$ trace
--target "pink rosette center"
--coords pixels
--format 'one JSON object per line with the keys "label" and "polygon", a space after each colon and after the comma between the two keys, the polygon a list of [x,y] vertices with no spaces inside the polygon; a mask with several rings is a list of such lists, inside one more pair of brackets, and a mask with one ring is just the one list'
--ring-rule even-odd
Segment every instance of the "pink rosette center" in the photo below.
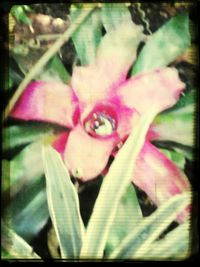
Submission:
{"label": "pink rosette center", "polygon": [[115,132],[117,128],[118,124],[118,122],[117,115],[115,111],[111,106],[107,105],[97,105],[87,117],[84,121],[84,127],[87,133],[93,137],[100,138],[106,138],[112,136]]}

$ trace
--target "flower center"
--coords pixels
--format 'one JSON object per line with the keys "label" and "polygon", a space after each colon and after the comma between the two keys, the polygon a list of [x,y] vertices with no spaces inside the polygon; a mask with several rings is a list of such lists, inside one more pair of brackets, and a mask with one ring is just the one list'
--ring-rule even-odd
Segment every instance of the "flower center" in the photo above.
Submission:
{"label": "flower center", "polygon": [[89,117],[85,122],[84,127],[85,125],[85,129],[90,135],[94,136],[98,136],[105,137],[110,135],[115,131],[117,127],[117,123],[115,118],[112,113],[106,110],[101,110],[103,111],[97,111],[93,113]]}

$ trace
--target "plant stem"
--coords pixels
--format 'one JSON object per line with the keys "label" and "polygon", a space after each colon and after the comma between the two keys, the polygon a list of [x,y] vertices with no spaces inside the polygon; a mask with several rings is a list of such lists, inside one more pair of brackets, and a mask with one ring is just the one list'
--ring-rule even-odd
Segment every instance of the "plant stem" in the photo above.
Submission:
{"label": "plant stem", "polygon": [[71,36],[83,22],[86,18],[96,7],[96,4],[85,10],[81,12],[81,13],[78,17],[74,22],[58,39],[43,55],[31,69],[20,84],[16,91],[9,102],[5,109],[3,117],[3,122],[6,120],[17,101],[23,92],[25,88],[29,83],[42,69],[47,63],[58,51],[63,45],[64,43],[68,41]]}

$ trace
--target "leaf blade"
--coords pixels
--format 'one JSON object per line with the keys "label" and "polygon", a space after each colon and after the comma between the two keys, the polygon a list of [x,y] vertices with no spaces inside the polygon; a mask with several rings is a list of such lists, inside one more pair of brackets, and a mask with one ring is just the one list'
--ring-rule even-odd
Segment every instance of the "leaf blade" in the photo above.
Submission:
{"label": "leaf blade", "polygon": [[175,220],[177,216],[186,206],[190,204],[191,200],[191,193],[188,192],[183,194],[174,196],[150,216],[145,219],[139,224],[137,229],[130,235],[125,239],[123,241],[120,247],[115,250],[110,257],[110,259],[114,259],[118,258],[122,259],[139,258],[147,252],[151,245],[154,240],[159,237],[159,236],[173,220]]}
{"label": "leaf blade", "polygon": [[3,160],[3,183],[6,184],[5,193],[8,192],[10,193],[10,200],[6,208],[11,217],[12,228],[21,236],[28,242],[33,239],[44,226],[48,220],[49,216],[47,205],[44,180],[42,176],[43,174],[43,170],[41,154],[41,142],[35,142],[28,145],[15,157],[10,161]]}
{"label": "leaf blade", "polygon": [[29,122],[29,125],[15,125],[6,127],[3,131],[3,151],[7,151],[26,144],[42,139],[48,136],[53,136],[53,131],[54,133],[53,127],[44,125],[41,126],[32,124],[32,126]]}
{"label": "leaf blade", "polygon": [[2,232],[2,247],[4,250],[3,260],[4,259],[41,259],[33,250],[29,244],[24,241],[21,237],[17,235],[14,231],[9,228],[3,223],[2,224],[3,227]]}
{"label": "leaf blade", "polygon": [[[36,192],[35,187],[33,195],[30,187],[23,191],[26,192],[21,191],[21,195],[23,193],[24,203],[22,203],[21,197],[16,197],[18,198],[13,199],[10,207],[11,219],[12,217],[11,223],[12,227],[16,232],[18,234],[22,237],[28,242],[32,241],[34,237],[36,237],[41,230],[46,224],[49,218],[46,196],[44,188],[39,188]],[[33,186],[37,187],[35,184]]]}
{"label": "leaf blade", "polygon": [[61,254],[61,258],[78,258],[80,249],[84,236],[84,226],[80,215],[79,208],[78,197],[69,175],[66,168],[59,155],[55,150],[49,147],[43,149],[43,158],[45,171],[47,190],[47,197],[49,210],[50,214],[56,233],[58,239],[60,244]]}
{"label": "leaf blade", "polygon": [[142,254],[142,258],[146,259],[169,260],[178,260],[176,259],[182,260],[189,256],[190,247],[189,220],[184,223],[180,225],[175,229],[170,232],[162,239],[153,243],[150,249],[143,255]]}
{"label": "leaf blade", "polygon": [[102,19],[103,26],[104,26],[107,32],[116,28],[121,23],[125,21],[132,21],[131,19],[131,15],[128,9],[124,4],[118,3],[117,6],[113,3],[104,3],[101,9]]}
{"label": "leaf blade", "polygon": [[137,74],[141,72],[146,72],[154,69],[159,68],[166,66],[174,60],[185,51],[190,44],[189,23],[188,15],[183,13],[176,16],[172,18],[152,35],[143,48],[138,57],[138,58],[131,71],[131,75]]}
{"label": "leaf blade", "polygon": [[68,83],[70,79],[70,75],[66,69],[64,65],[60,59],[58,55],[55,55],[49,62],[46,66],[44,70],[41,74],[37,75],[36,80],[50,81],[54,81],[57,80],[58,82],[61,81],[65,83]]}
{"label": "leaf blade", "polygon": [[[72,36],[72,39],[75,46],[78,57],[80,60],[82,65],[85,65],[90,63],[94,63],[96,55],[96,50],[100,41],[102,35],[101,30],[100,11],[96,9],[84,22],[76,31]],[[80,5],[71,5],[70,16],[72,24],[73,22],[79,15],[81,13],[87,12],[87,7],[83,4],[84,5],[78,4]]]}
{"label": "leaf blade", "polygon": [[130,185],[127,190],[125,194],[122,197],[119,204],[117,209],[117,213],[115,215],[114,222],[109,232],[108,240],[107,241],[105,250],[108,255],[110,255],[115,248],[116,247],[120,244],[122,239],[126,237],[130,231],[131,231],[136,227],[138,223],[143,217],[136,193],[133,185]]}
{"label": "leaf blade", "polygon": [[[118,153],[115,159],[110,168],[108,173],[104,179],[98,196],[87,228],[86,235],[81,251],[80,258],[102,258],[104,250],[108,236],[109,230],[111,228],[120,198],[121,198],[132,179],[133,175],[134,168],[135,162],[140,151],[144,143],[146,134],[148,130],[150,124],[152,120],[155,115],[155,111],[153,109],[149,114],[145,115],[138,120],[138,124],[136,124],[134,130]],[[127,162],[131,162],[130,163],[127,168]],[[113,180],[115,181],[113,184]]]}
{"label": "leaf blade", "polygon": [[152,124],[152,128],[158,135],[156,140],[165,141],[173,141],[183,145],[193,147],[195,140],[195,133],[194,129],[195,125],[195,108],[196,110],[195,97],[196,93],[195,90],[190,90],[192,91],[187,92],[173,108],[159,114],[155,119]]}

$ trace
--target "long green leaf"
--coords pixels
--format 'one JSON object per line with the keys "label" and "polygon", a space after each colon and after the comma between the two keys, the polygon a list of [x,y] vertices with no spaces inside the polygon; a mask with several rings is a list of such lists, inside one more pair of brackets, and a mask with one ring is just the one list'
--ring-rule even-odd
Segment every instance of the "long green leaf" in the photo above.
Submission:
{"label": "long green leaf", "polygon": [[[194,113],[189,110],[187,111],[184,107],[183,109],[176,111],[173,112],[173,114],[167,114],[159,116],[159,122],[157,119],[155,122],[155,126],[154,124],[155,131],[159,134],[157,138],[157,140],[168,141],[172,141],[188,146],[194,146],[195,138],[195,133],[194,129],[195,117]],[[195,110],[193,106],[191,106],[191,110]]]}
{"label": "long green leaf", "polygon": [[152,242],[156,240],[159,236],[167,227],[173,220],[175,220],[178,214],[191,203],[191,194],[188,192],[183,194],[174,196],[161,206],[150,216],[143,220],[133,232],[125,239],[123,241],[119,247],[114,251],[110,257],[112,259],[130,259],[141,258],[141,255],[144,255],[151,247]]}
{"label": "long green leaf", "polygon": [[27,243],[19,236],[12,230],[5,225],[5,224],[1,222],[2,230],[2,236],[1,240],[2,250],[2,259],[32,259],[39,260],[41,259],[33,250],[31,246]]}
{"label": "long green leaf", "polygon": [[12,228],[22,237],[29,243],[35,237],[36,237],[41,230],[46,224],[49,218],[48,206],[47,205],[46,193],[44,189],[44,178],[37,183],[33,183],[32,186],[25,187],[23,192],[23,190],[19,192],[18,196],[12,199],[11,206],[9,206],[9,212],[10,212]]}
{"label": "long green leaf", "polygon": [[149,260],[182,260],[189,256],[190,252],[190,237],[189,220],[187,220],[187,221],[173,230],[171,231],[162,239],[153,243],[152,244],[148,251],[141,255],[142,259]]}
{"label": "long green leaf", "polygon": [[67,170],[59,154],[55,150],[50,147],[46,147],[43,151],[43,159],[45,171],[47,191],[47,197],[49,210],[52,222],[60,245],[61,253],[61,257],[64,259],[69,259],[78,258],[80,251],[81,246],[84,238],[84,226],[80,214],[79,207],[78,196],[74,187],[71,181]]}
{"label": "long green leaf", "polygon": [[[94,63],[96,56],[96,50],[99,44],[102,35],[101,32],[101,26],[102,28],[100,17],[100,10],[96,9],[80,26],[73,35],[72,38],[77,53],[82,65],[85,65],[90,63]],[[88,7],[84,4],[80,4],[78,5],[72,5],[70,10],[70,14],[71,24],[78,17],[80,13],[85,12],[86,12]]]}
{"label": "long green leaf", "polygon": [[146,44],[141,51],[139,55],[137,60],[132,69],[131,74],[134,75],[141,72],[146,72],[154,69],[159,68],[166,66],[173,61],[186,50],[186,49],[190,44],[189,23],[188,14],[182,13],[172,18],[167,23],[150,36]]}
{"label": "long green leaf", "polygon": [[3,193],[10,189],[10,165],[8,160],[4,160],[4,158],[1,162],[2,166],[1,164],[2,168],[1,172],[2,174],[2,190],[1,192]]}
{"label": "long green leaf", "polygon": [[103,25],[107,32],[111,30],[116,29],[120,23],[124,22],[125,21],[132,21],[131,19],[131,15],[128,9],[129,8],[124,5],[125,4],[119,3],[117,5],[113,3],[104,3],[101,8],[102,20]]}
{"label": "long green leaf", "polygon": [[52,136],[54,130],[53,127],[47,125],[31,124],[29,122],[29,125],[17,125],[6,127],[3,132],[3,151],[7,151],[14,148],[33,142],[48,136]]}
{"label": "long green leaf", "polygon": [[10,198],[11,204],[8,203],[8,211],[10,214],[12,222],[12,226],[15,231],[27,241],[32,240],[44,226],[48,220],[49,216],[46,197],[45,190],[44,178],[42,177],[43,173],[43,169],[41,153],[41,142],[37,142],[29,145],[24,148],[15,158],[10,161],[5,161],[6,165],[4,165],[3,174],[2,179],[4,184],[8,184],[7,189],[9,188],[10,194]]}
{"label": "long green leaf", "polygon": [[42,159],[41,154],[42,142],[38,141],[40,142],[34,142],[29,145],[26,146],[15,158],[10,161],[10,180],[11,186],[16,185],[16,187],[14,191],[14,187],[12,192],[17,191],[19,191],[23,185],[23,184],[27,184],[28,181],[34,179],[35,177],[39,177],[43,174],[43,170]]}
{"label": "long green leaf", "polygon": [[135,227],[137,227],[139,221],[143,218],[141,209],[138,200],[135,190],[133,186],[134,185],[130,185],[127,190],[126,192],[121,199],[119,205],[118,205],[113,224],[109,232],[107,244],[106,242],[106,254],[110,254],[116,247],[118,247],[121,242],[121,240],[127,236]]}
{"label": "long green leaf", "polygon": [[51,60],[49,64],[50,65],[49,67],[51,68],[53,72],[58,74],[58,75],[62,80],[65,83],[69,82],[70,78],[70,74],[68,72],[60,59],[56,54]]}
{"label": "long green leaf", "polygon": [[127,187],[130,183],[132,179],[136,159],[144,143],[146,134],[148,130],[150,124],[152,120],[155,115],[154,111],[151,112],[147,116],[141,117],[135,127],[133,133],[129,137],[117,155],[115,159],[110,168],[108,173],[104,179],[89,222],[84,241],[83,245],[81,249],[81,258],[102,258],[109,232],[114,220],[117,210],[118,204]]}
{"label": "long green leaf", "polygon": [[167,141],[172,141],[188,146],[193,146],[195,141],[195,133],[194,129],[195,119],[195,91],[191,89],[185,96],[181,98],[179,102],[171,109],[158,115],[155,119],[153,123],[153,129],[159,134],[156,140]]}

